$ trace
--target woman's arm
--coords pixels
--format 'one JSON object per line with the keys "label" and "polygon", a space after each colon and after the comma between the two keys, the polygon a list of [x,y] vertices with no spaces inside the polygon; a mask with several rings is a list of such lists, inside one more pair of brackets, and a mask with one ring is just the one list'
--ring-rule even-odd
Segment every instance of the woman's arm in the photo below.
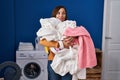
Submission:
{"label": "woman's arm", "polygon": [[65,38],[61,41],[48,41],[45,39],[40,40],[40,44],[47,47],[62,48],[69,48],[69,46],[74,46],[70,43],[76,38],[72,37],[69,37]]}
{"label": "woman's arm", "polygon": [[42,39],[41,41],[40,39],[40,44],[47,47],[52,47],[59,48],[59,42],[55,41],[47,41],[46,39]]}

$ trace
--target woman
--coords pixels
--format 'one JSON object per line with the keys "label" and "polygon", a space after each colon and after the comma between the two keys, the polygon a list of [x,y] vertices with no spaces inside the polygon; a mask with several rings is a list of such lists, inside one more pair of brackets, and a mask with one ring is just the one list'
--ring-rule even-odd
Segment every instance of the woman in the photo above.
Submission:
{"label": "woman", "polygon": [[[48,49],[49,54],[48,55],[48,79],[51,80],[72,80],[72,75],[68,73],[64,76],[60,76],[60,75],[54,72],[50,65],[51,64],[53,59],[55,55],[50,49]],[[48,41],[45,39],[40,40],[40,44],[49,48],[52,47],[57,48],[70,48],[68,47],[73,45],[71,44],[70,44],[73,40],[75,38],[70,37],[66,37],[68,38],[65,38],[61,41]],[[67,12],[65,7],[63,6],[58,6],[54,8],[52,12],[52,17],[58,18],[59,20],[63,21],[67,20]]]}

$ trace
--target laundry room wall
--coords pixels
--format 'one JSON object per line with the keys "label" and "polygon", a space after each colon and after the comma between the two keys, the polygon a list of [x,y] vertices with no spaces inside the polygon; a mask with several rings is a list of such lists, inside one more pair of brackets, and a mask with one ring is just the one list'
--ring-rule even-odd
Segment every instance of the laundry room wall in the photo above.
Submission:
{"label": "laundry room wall", "polygon": [[14,15],[14,0],[0,0],[0,63],[1,63],[8,60],[14,60],[15,56],[15,51],[14,46],[15,48],[15,30]]}
{"label": "laundry room wall", "polygon": [[102,30],[103,14],[103,10],[104,0],[74,0],[51,0],[9,0],[0,0],[0,40],[0,63],[1,63],[8,60],[15,61],[15,55],[16,55],[15,51],[17,50],[19,42],[33,42],[31,43],[35,44],[36,33],[37,31],[40,27],[39,19],[42,18],[46,18],[51,16],[51,12],[54,7],[58,5],[62,5],[66,7],[68,12],[68,19],[74,20],[76,21],[78,26],[83,25],[89,32],[92,38],[96,48],[101,48],[102,38]]}

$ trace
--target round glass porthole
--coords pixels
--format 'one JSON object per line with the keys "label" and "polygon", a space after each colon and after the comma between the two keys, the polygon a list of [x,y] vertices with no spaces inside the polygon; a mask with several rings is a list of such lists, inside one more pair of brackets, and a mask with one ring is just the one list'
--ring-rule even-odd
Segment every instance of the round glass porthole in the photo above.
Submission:
{"label": "round glass porthole", "polygon": [[41,68],[40,67],[37,63],[32,62],[30,63],[29,63],[25,66],[24,71],[25,76],[31,79],[33,79],[39,76],[41,72]]}

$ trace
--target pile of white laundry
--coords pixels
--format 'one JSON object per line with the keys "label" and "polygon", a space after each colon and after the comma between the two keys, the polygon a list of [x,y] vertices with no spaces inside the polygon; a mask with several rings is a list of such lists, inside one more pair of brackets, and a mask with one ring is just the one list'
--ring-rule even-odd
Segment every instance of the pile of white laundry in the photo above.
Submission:
{"label": "pile of white laundry", "polygon": [[[69,49],[65,49],[65,48],[58,50],[60,51],[55,51],[54,48],[51,48],[52,51],[56,54],[51,65],[51,66],[54,71],[62,76],[63,76],[67,73],[69,72],[69,73],[73,75],[73,76],[72,80],[85,79],[86,79],[86,69],[79,69],[78,64],[78,45],[74,45],[72,48],[70,45]],[[76,27],[76,21],[68,20],[62,22],[58,19],[53,17],[51,18],[40,19],[41,28],[38,30],[37,35],[39,38],[40,36],[42,40],[44,38],[49,41],[53,40],[58,41],[63,40],[64,37],[67,37],[63,35],[64,31],[69,27],[74,28]]]}

